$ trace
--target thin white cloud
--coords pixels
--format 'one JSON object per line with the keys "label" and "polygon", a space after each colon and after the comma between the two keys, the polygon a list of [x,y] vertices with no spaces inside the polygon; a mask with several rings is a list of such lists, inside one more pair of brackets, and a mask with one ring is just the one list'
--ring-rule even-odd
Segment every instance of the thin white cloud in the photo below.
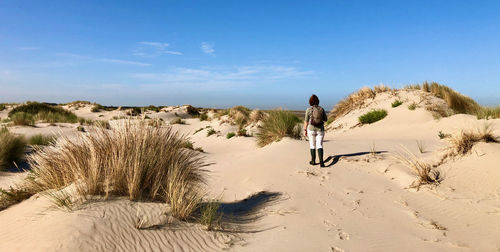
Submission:
{"label": "thin white cloud", "polygon": [[69,53],[57,53],[56,56],[67,57],[82,60],[94,61],[107,63],[118,64],[130,65],[141,66],[151,66],[151,64],[149,63],[140,62],[136,61],[131,61],[119,59],[102,58],[92,57],[81,55]]}
{"label": "thin white cloud", "polygon": [[38,50],[41,48],[35,47],[19,47],[18,49],[22,51],[29,51]]}
{"label": "thin white cloud", "polygon": [[151,66],[151,64],[147,63],[133,61],[121,60],[117,59],[99,58],[101,59],[97,59],[97,61],[109,63],[124,64],[130,65],[143,66]]}
{"label": "thin white cloud", "polygon": [[221,67],[199,68],[172,68],[165,72],[159,73],[137,73],[132,75],[132,77],[146,81],[150,81],[158,83],[173,84],[188,84],[217,87],[223,85],[235,85],[257,83],[270,83],[278,81],[297,79],[312,75],[313,71],[304,71],[295,67],[274,65],[256,65],[252,66]]}
{"label": "thin white cloud", "polygon": [[206,42],[202,42],[200,47],[203,53],[204,52],[206,54],[213,56],[215,56],[215,52],[214,45],[212,43]]}
{"label": "thin white cloud", "polygon": [[133,55],[143,57],[157,57],[165,54],[178,55],[182,55],[182,53],[177,51],[168,50],[166,49],[170,46],[169,43],[155,42],[141,41],[143,42],[138,42],[139,45],[134,49],[133,54]]}

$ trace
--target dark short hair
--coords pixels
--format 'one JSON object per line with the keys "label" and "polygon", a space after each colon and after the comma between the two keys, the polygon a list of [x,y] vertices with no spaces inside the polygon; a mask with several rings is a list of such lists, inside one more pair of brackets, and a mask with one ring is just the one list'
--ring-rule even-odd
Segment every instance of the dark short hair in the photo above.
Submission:
{"label": "dark short hair", "polygon": [[314,94],[310,97],[309,102],[310,106],[319,105],[319,101],[318,97]]}

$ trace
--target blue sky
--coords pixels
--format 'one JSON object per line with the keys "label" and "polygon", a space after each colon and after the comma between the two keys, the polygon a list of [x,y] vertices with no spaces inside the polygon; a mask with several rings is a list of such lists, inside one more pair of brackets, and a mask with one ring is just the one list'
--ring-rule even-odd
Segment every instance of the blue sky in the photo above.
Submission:
{"label": "blue sky", "polygon": [[329,109],[341,98],[363,86],[372,86],[382,83],[395,87],[426,81],[437,81],[470,96],[487,105],[500,105],[500,1],[235,1],[16,1],[2,0],[0,6],[0,101],[19,101],[33,100],[55,102],[66,102],[76,100],[88,100],[108,105],[163,105],[186,104],[209,107],[224,107],[236,105],[264,108],[282,107],[293,109],[302,109],[307,106],[307,99],[313,93],[317,94],[325,108]]}

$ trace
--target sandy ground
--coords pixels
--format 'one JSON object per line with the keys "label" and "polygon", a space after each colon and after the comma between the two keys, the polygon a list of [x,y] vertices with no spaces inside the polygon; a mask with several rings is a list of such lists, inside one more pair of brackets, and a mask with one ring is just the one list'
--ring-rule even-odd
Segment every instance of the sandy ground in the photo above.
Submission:
{"label": "sandy ground", "polygon": [[[420,158],[429,162],[438,162],[448,143],[437,136],[440,131],[450,134],[469,129],[476,130],[489,123],[495,135],[500,136],[500,120],[478,120],[473,116],[457,115],[437,120],[422,107],[410,112],[407,107],[412,98],[418,101],[415,94],[404,93],[405,104],[396,108],[389,106],[395,97],[388,95],[379,97],[366,107],[348,114],[334,123],[335,128],[326,133],[324,147],[326,156],[330,157],[326,168],[309,165],[308,143],[304,140],[285,139],[262,148],[257,147],[254,137],[234,137],[226,140],[225,133],[237,131],[237,127],[216,120],[202,121],[182,115],[183,107],[171,108],[159,113],[149,113],[150,118],[160,117],[169,122],[176,114],[186,118],[186,125],[172,125],[176,129],[189,136],[196,146],[204,148],[208,162],[212,162],[208,189],[212,197],[221,197],[223,202],[232,204],[261,191],[280,194],[272,201],[266,196],[252,198],[245,203],[264,204],[259,211],[261,217],[241,226],[241,232],[208,232],[202,226],[167,220],[163,214],[165,204],[134,202],[122,199],[105,202],[91,201],[72,211],[59,209],[41,194],[0,212],[0,251],[281,251],[500,251],[500,143],[478,143],[471,154],[449,161],[438,167],[445,179],[436,187],[422,186],[420,190],[408,188],[416,179],[411,170],[401,165],[393,156],[404,146]],[[357,116],[373,108],[385,108],[390,114],[383,120],[368,126],[356,126]],[[78,134],[74,126],[42,126],[38,128],[13,128],[15,133],[30,134],[37,130],[45,132],[62,129],[62,134]],[[5,188],[20,178],[22,173],[0,173],[0,187]],[[81,108],[75,113],[90,118],[112,118],[111,112],[103,112],[101,117]],[[140,230],[133,227],[138,218],[145,219],[149,228]],[[207,137],[207,125],[221,132]],[[417,140],[425,144],[424,154],[418,150]],[[378,154],[369,153],[374,147]]]}

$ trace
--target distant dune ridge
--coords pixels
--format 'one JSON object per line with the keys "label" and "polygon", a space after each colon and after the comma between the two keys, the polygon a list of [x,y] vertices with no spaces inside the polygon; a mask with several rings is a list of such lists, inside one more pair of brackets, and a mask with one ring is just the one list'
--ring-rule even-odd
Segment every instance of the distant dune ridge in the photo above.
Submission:
{"label": "distant dune ridge", "polygon": [[301,134],[302,114],[283,110],[253,110],[240,106],[227,109],[198,108],[191,106],[108,107],[83,100],[61,105],[31,102],[24,104],[0,104],[0,251],[219,251],[223,250],[244,251],[498,251],[500,247],[500,168],[500,108],[482,107],[472,99],[435,82],[395,89],[385,86],[365,87],[351,94],[334,106],[329,113],[325,137],[326,169],[308,165],[308,145]]}

